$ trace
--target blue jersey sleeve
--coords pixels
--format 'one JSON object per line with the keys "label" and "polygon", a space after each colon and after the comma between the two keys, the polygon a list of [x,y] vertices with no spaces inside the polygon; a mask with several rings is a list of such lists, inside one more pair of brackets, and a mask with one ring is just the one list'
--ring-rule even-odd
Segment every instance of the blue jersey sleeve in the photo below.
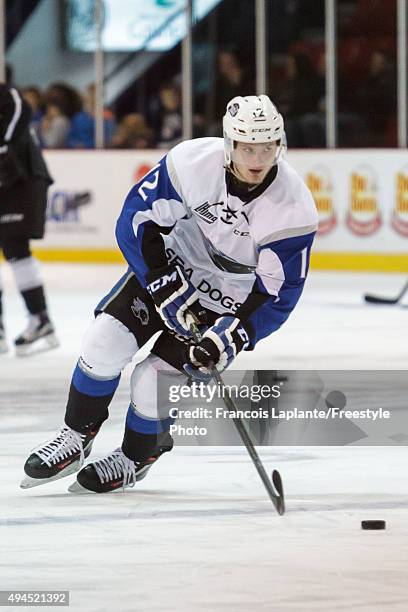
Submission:
{"label": "blue jersey sleeve", "polygon": [[259,262],[256,272],[256,280],[252,290],[243,304],[237,311],[237,315],[242,321],[250,335],[251,343],[249,350],[253,349],[255,345],[259,340],[268,336],[279,328],[288,318],[300,298],[308,272],[311,248],[315,233],[288,238],[266,244],[259,248]]}
{"label": "blue jersey sleeve", "polygon": [[186,216],[186,212],[181,195],[177,192],[172,183],[167,169],[166,156],[144,176],[131,190],[125,200],[123,208],[116,225],[116,237],[119,247],[132,270],[142,285],[146,287],[146,275],[154,261],[154,267],[158,267],[166,261],[161,233],[169,232],[177,221]]}

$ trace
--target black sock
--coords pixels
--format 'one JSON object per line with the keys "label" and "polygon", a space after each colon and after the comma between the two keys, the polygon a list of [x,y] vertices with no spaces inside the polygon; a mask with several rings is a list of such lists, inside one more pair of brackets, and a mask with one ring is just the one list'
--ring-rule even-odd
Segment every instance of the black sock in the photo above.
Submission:
{"label": "black sock", "polygon": [[21,291],[21,295],[25,303],[26,307],[28,311],[31,315],[36,315],[47,310],[43,285],[37,287],[27,290]]}
{"label": "black sock", "polygon": [[171,436],[168,431],[154,434],[145,434],[133,431],[126,424],[122,446],[123,453],[130,459],[136,462],[143,461],[163,451],[170,451],[173,446],[173,441]]}
{"label": "black sock", "polygon": [[108,407],[113,397],[114,393],[107,396],[92,396],[82,393],[76,389],[74,385],[71,383],[65,416],[65,423],[71,428],[80,433],[87,433],[93,426],[102,424],[109,417]]}

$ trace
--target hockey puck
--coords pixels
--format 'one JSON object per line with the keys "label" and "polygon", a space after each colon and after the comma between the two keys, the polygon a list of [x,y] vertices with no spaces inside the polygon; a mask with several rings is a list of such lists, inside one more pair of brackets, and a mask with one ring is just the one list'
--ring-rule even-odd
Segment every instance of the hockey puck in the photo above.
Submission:
{"label": "hockey puck", "polygon": [[361,528],[364,530],[384,530],[386,527],[386,522],[383,520],[363,520],[361,523]]}

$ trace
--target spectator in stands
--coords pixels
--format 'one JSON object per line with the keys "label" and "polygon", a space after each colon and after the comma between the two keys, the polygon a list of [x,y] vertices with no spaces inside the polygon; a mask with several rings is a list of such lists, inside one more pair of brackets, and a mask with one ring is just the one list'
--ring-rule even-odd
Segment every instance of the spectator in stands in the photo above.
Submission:
{"label": "spectator in stands", "polygon": [[66,140],[70,127],[70,122],[73,116],[82,109],[82,104],[80,96],[75,89],[63,83],[53,83],[47,90],[45,94],[45,113],[40,125],[40,138],[43,145],[48,148],[64,148],[66,145]]}
{"label": "spectator in stands", "polygon": [[[83,101],[83,108],[72,117],[70,128],[67,138],[67,144],[68,148],[87,149],[95,147],[95,84],[90,84],[87,89]],[[112,139],[115,128],[115,120],[112,111],[105,107],[103,111],[104,123],[104,145],[108,147]]]}
{"label": "spectator in stands", "polygon": [[23,98],[29,105],[31,109],[32,113],[30,125],[34,130],[38,138],[40,139],[40,128],[42,119],[44,115],[44,108],[43,97],[39,88],[35,86],[31,86],[24,88],[21,92]]}
{"label": "spectator in stands", "polygon": [[287,56],[286,67],[286,76],[280,84],[272,84],[271,93],[283,115],[286,116],[286,131],[289,147],[304,147],[313,146],[313,143],[306,142],[302,122],[304,116],[320,112],[324,100],[325,84],[324,77],[318,74],[314,68],[309,57],[301,53],[292,53]]}
{"label": "spectator in stands", "polygon": [[111,142],[111,147],[119,149],[141,149],[152,148],[154,140],[153,132],[146,124],[145,118],[141,114],[135,113],[125,115],[119,123]]}
{"label": "spectator in stands", "polygon": [[[371,56],[366,76],[362,80],[355,94],[355,101],[357,109],[367,124],[369,133],[366,146],[381,146],[386,144],[387,137],[386,133],[395,118],[396,112],[396,96],[397,92],[395,63],[391,55],[384,51],[378,50],[374,50]],[[396,132],[394,136],[396,141]]]}
{"label": "spectator in stands", "polygon": [[[227,102],[234,97],[243,93],[244,81],[244,70],[238,59],[237,55],[233,51],[225,50],[221,50],[218,55],[217,61],[218,65],[218,69],[216,91],[217,97],[215,110],[218,117],[222,115],[221,107],[224,111]],[[247,88],[246,82],[244,87]]]}
{"label": "spectator in stands", "polygon": [[207,132],[207,136],[222,136],[222,124],[219,118],[223,116],[227,102],[238,95],[240,96],[253,89],[253,83],[234,51],[228,49],[224,49],[219,51],[217,59],[217,74],[215,80],[214,97],[209,125]]}
{"label": "spectator in stands", "polygon": [[70,126],[70,122],[67,116],[62,111],[58,104],[48,102],[46,105],[45,113],[41,121],[39,130],[40,142],[46,148],[64,148],[66,145],[66,139]]}
{"label": "spectator in stands", "polygon": [[157,115],[157,135],[158,147],[163,148],[171,148],[182,140],[182,123],[181,100],[181,96],[179,88],[171,82],[162,86],[159,91],[159,107]]}

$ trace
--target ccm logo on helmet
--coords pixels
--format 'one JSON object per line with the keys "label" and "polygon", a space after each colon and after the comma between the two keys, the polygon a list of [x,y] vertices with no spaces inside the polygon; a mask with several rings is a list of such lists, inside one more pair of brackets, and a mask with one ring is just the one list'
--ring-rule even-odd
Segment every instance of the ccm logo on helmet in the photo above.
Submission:
{"label": "ccm logo on helmet", "polygon": [[154,293],[161,288],[174,281],[177,279],[177,271],[175,271],[170,274],[164,276],[154,281],[149,285],[148,284],[147,289],[151,294]]}
{"label": "ccm logo on helmet", "polygon": [[267,132],[271,131],[271,128],[254,128],[253,127],[252,132]]}

